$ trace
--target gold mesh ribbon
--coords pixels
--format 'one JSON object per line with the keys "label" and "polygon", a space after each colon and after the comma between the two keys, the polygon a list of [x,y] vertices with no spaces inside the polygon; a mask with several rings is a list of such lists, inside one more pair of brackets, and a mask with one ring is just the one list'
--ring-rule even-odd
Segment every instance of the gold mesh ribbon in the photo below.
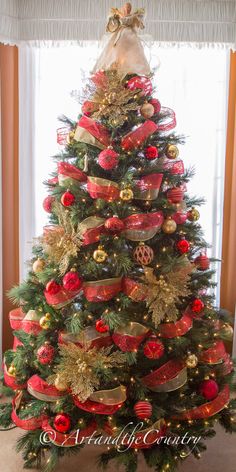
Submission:
{"label": "gold mesh ribbon", "polygon": [[126,400],[127,396],[126,395],[126,387],[122,385],[120,385],[120,386],[113,389],[104,390],[100,390],[95,392],[90,395],[89,400],[107,405],[116,405],[122,403]]}

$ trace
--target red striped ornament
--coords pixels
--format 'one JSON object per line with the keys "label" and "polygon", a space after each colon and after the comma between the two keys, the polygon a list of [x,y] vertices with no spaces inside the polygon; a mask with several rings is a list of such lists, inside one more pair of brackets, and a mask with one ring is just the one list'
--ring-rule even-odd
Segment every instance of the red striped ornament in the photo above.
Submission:
{"label": "red striped ornament", "polygon": [[147,401],[138,401],[134,406],[134,411],[136,416],[140,419],[147,419],[151,417],[152,413],[152,405]]}

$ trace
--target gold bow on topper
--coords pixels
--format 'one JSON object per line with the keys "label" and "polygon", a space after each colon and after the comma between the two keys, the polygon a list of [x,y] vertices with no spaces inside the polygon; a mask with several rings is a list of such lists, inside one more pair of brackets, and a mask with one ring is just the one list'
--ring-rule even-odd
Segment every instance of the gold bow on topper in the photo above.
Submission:
{"label": "gold bow on topper", "polygon": [[109,17],[106,29],[107,32],[113,33],[117,31],[122,27],[127,27],[144,29],[143,18],[145,12],[143,8],[136,10],[131,14],[132,7],[130,3],[126,3],[120,10],[116,8],[112,8],[110,17]]}

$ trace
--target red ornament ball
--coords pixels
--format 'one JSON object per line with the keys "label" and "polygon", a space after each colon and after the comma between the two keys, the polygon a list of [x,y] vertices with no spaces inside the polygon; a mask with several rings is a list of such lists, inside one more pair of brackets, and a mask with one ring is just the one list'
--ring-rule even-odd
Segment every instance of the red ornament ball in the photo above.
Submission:
{"label": "red ornament ball", "polygon": [[194,261],[194,263],[197,267],[198,270],[204,270],[202,271],[209,269],[210,265],[210,261],[208,257],[206,255],[202,254],[201,255],[197,257]]}
{"label": "red ornament ball", "polygon": [[143,350],[145,356],[150,359],[157,359],[161,358],[164,353],[164,346],[162,342],[157,340],[148,340],[145,344]]}
{"label": "red ornament ball", "polygon": [[168,190],[167,195],[168,200],[172,203],[179,203],[183,201],[184,193],[184,191],[179,187],[173,187],[172,189]]}
{"label": "red ornament ball", "polygon": [[61,202],[63,206],[68,207],[72,205],[75,201],[75,197],[70,191],[66,191],[61,197]]}
{"label": "red ornament ball", "polygon": [[52,211],[52,205],[55,199],[55,198],[51,196],[47,196],[44,200],[43,203],[43,207],[46,212],[51,213]]}
{"label": "red ornament ball", "polygon": [[118,158],[119,156],[114,150],[110,149],[106,149],[102,151],[101,151],[98,157],[98,162],[101,167],[105,170],[111,170],[117,166],[118,162]]}
{"label": "red ornament ball", "polygon": [[57,414],[54,420],[54,427],[58,432],[65,433],[70,429],[71,425],[71,420],[69,415],[65,413],[59,413],[61,414]]}
{"label": "red ornament ball", "polygon": [[182,239],[176,243],[176,247],[178,251],[182,254],[184,254],[188,252],[190,248],[190,244],[186,239]]}
{"label": "red ornament ball", "polygon": [[73,271],[70,271],[66,273],[63,278],[63,286],[66,290],[71,291],[75,291],[79,290],[82,284],[82,279],[77,272]]}
{"label": "red ornament ball", "polygon": [[134,411],[137,418],[142,419],[147,419],[151,417],[152,413],[152,405],[147,401],[138,401],[134,406]]}
{"label": "red ornament ball", "polygon": [[82,113],[87,116],[90,116],[95,110],[95,104],[93,102],[89,101],[85,101],[82,106]]}
{"label": "red ornament ball", "polygon": [[212,400],[216,398],[218,394],[219,390],[219,387],[216,381],[214,380],[208,379],[210,380],[204,380],[200,385],[199,391],[202,396],[207,400]]}
{"label": "red ornament ball", "polygon": [[150,95],[152,92],[152,84],[150,79],[144,76],[135,76],[128,80],[127,87],[131,90],[138,90],[138,89],[142,90],[142,94],[145,95]]}
{"label": "red ornament ball", "polygon": [[161,109],[161,105],[158,99],[152,98],[154,99],[152,99],[148,102],[152,104],[154,108],[154,112],[155,114],[159,113]]}
{"label": "red ornament ball", "polygon": [[105,324],[103,320],[101,319],[100,319],[96,321],[96,325],[95,326],[96,330],[100,333],[104,333],[109,331],[109,326]]}
{"label": "red ornament ball", "polygon": [[192,312],[196,313],[200,313],[204,308],[205,305],[204,304],[202,300],[197,298],[195,299],[191,302],[190,307],[192,311]]}
{"label": "red ornament ball", "polygon": [[182,212],[183,211],[177,211],[176,213],[172,215],[173,220],[177,223],[175,224],[185,224],[185,223],[187,219],[187,214]]}
{"label": "red ornament ball", "polygon": [[55,350],[53,346],[46,344],[42,346],[37,350],[37,358],[40,363],[40,364],[44,365],[48,364],[53,360],[55,352]]}
{"label": "red ornament ball", "polygon": [[148,146],[145,150],[144,152],[145,156],[148,160],[152,160],[157,158],[158,156],[158,149],[154,146]]}
{"label": "red ornament ball", "polygon": [[149,246],[145,244],[141,244],[137,246],[133,253],[134,258],[139,264],[144,265],[148,265],[153,261],[154,255],[153,249]]}
{"label": "red ornament ball", "polygon": [[119,232],[123,230],[124,228],[124,224],[122,220],[116,216],[113,216],[105,221],[105,228],[110,231],[113,232]]}
{"label": "red ornament ball", "polygon": [[54,295],[58,293],[61,289],[61,287],[56,281],[52,280],[47,283],[46,288],[47,293],[51,294],[49,295]]}

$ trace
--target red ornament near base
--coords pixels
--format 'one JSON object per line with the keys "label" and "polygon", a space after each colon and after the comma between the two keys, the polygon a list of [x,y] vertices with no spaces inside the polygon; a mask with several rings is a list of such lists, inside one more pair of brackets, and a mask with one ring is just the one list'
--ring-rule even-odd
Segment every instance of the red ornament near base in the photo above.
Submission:
{"label": "red ornament near base", "polygon": [[55,199],[55,198],[51,196],[47,196],[43,201],[43,208],[46,212],[51,213],[52,211],[52,205]]}
{"label": "red ornament near base", "polygon": [[189,251],[190,247],[190,243],[185,239],[183,239],[179,240],[176,244],[176,246],[177,250],[181,253],[179,254],[185,254]]}
{"label": "red ornament near base", "polygon": [[82,279],[77,272],[70,270],[72,271],[70,271],[64,275],[63,280],[63,286],[66,290],[71,291],[77,291],[82,285]]}
{"label": "red ornament near base", "polygon": [[144,152],[145,156],[148,160],[153,160],[157,158],[158,156],[158,149],[154,146],[147,146],[149,147],[145,148]]}
{"label": "red ornament near base", "polygon": [[37,350],[37,358],[40,363],[40,364],[45,365],[49,364],[53,359],[54,357],[55,351],[54,347],[48,344],[46,344],[42,346]]}
{"label": "red ornament near base", "polygon": [[197,313],[201,313],[204,308],[205,305],[204,304],[202,300],[197,298],[195,299],[191,302],[190,307],[192,311],[192,312]]}
{"label": "red ornament near base", "polygon": [[61,414],[57,414],[54,420],[54,427],[58,432],[65,433],[70,429],[71,425],[71,420],[69,415],[65,413],[59,413]]}
{"label": "red ornament near base", "polygon": [[68,207],[72,205],[75,201],[75,196],[71,193],[73,192],[67,191],[61,196],[61,202],[63,206]]}
{"label": "red ornament near base", "polygon": [[100,166],[101,167],[105,170],[111,170],[117,166],[119,158],[119,156],[114,150],[110,149],[106,149],[102,151],[101,151],[98,157],[98,162]]}
{"label": "red ornament near base", "polygon": [[95,326],[96,330],[100,333],[104,333],[109,331],[109,326],[105,324],[105,322],[101,319],[100,319],[96,321],[96,325]]}
{"label": "red ornament near base", "polygon": [[54,295],[58,293],[61,289],[61,287],[56,281],[52,280],[47,283],[46,288],[47,293],[51,294],[49,295]]}
{"label": "red ornament near base", "polygon": [[113,232],[119,232],[123,230],[125,225],[124,224],[122,220],[117,216],[113,216],[105,221],[105,228],[110,231]]}
{"label": "red ornament near base", "polygon": [[148,340],[145,344],[143,350],[144,355],[148,358],[151,359],[157,359],[161,358],[164,353],[164,346],[162,342],[157,340]]}
{"label": "red ornament near base", "polygon": [[194,261],[195,266],[196,265],[198,270],[203,270],[201,271],[208,270],[210,266],[210,261],[207,255],[201,254],[200,253],[200,257],[199,255]]}
{"label": "red ornament near base", "polygon": [[219,387],[216,381],[214,380],[208,379],[210,380],[204,380],[200,385],[199,389],[199,393],[207,400],[212,400],[216,398],[219,392]]}
{"label": "red ornament near base", "polygon": [[151,417],[152,413],[152,406],[150,402],[148,401],[138,401],[134,406],[134,411],[137,418],[142,419],[147,419]]}

